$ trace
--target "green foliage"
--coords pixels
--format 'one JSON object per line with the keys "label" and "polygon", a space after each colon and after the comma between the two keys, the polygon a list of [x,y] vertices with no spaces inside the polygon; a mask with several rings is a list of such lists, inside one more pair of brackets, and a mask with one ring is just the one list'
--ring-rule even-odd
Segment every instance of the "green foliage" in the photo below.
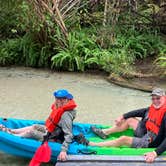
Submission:
{"label": "green foliage", "polygon": [[36,62],[35,63],[36,57],[36,53],[35,48],[36,50],[36,45],[31,42],[30,39],[29,40],[26,36],[22,38],[13,39],[9,39],[1,42],[0,53],[0,64],[2,65],[19,64],[24,64],[26,66],[35,66]]}
{"label": "green foliage", "polygon": [[139,59],[140,58],[146,58],[146,57],[151,55],[155,55],[159,53],[161,48],[163,47],[164,43],[161,39],[157,32],[149,31],[145,32],[141,31],[138,31],[134,29],[128,29],[127,31],[122,34],[118,35],[117,38],[117,43],[119,43],[119,46],[122,47],[122,46],[133,52],[134,57]]}
{"label": "green foliage", "polygon": [[80,71],[84,71],[86,66],[86,60],[89,56],[88,52],[92,51],[97,48],[97,46],[93,39],[91,39],[86,35],[85,34],[80,32],[80,33],[77,32],[69,33],[69,35],[67,39],[64,39],[62,35],[61,34],[57,32],[57,35],[53,37],[55,37],[56,44],[58,41],[60,44],[54,48],[58,53],[53,56],[52,59],[53,62],[52,67],[54,67],[61,68],[66,70],[73,71],[77,70]]}
{"label": "green foliage", "polygon": [[166,45],[165,47],[159,55],[157,59],[156,60],[157,65],[161,68],[165,69],[166,71]]}
{"label": "green foliage", "polygon": [[0,20],[0,30],[1,28],[0,34],[0,38],[10,38],[17,37],[20,32],[20,29],[17,28],[19,23],[17,19],[20,16],[18,15],[22,12],[19,9],[19,5],[21,4],[21,0],[0,0],[0,17],[1,15]]}
{"label": "green foliage", "polygon": [[19,47],[20,40],[18,39],[9,39],[11,40],[3,41],[0,43],[0,65],[7,65],[14,64],[19,61],[19,57],[20,55],[18,51]]}
{"label": "green foliage", "polygon": [[103,41],[103,46],[108,49],[113,49],[117,48],[122,49],[124,48],[128,50],[135,60],[136,59],[142,58],[141,59],[148,57],[146,56],[156,55],[161,52],[165,44],[165,42],[161,37],[157,31],[150,30],[150,29],[145,31],[141,30],[137,30],[136,28],[129,28],[125,27],[121,28],[121,29],[117,27],[113,37],[113,40],[108,41],[108,35],[110,39],[112,39],[111,36],[112,30],[108,28],[105,30],[108,32],[103,32],[103,34],[100,33],[103,38],[97,39]]}
{"label": "green foliage", "polygon": [[48,53],[48,47],[44,46],[45,47],[42,47],[35,43],[29,35],[26,35],[21,38],[11,39],[1,41],[0,48],[0,65],[11,65],[16,64],[20,65],[36,67],[41,66],[39,67],[44,67],[48,66],[50,53]]}
{"label": "green foliage", "polygon": [[[154,56],[158,55],[156,62],[160,67],[164,68],[166,64],[165,59],[166,52],[165,45],[165,41],[160,36],[159,31],[152,27],[156,21],[161,12],[158,4],[155,4],[149,1],[139,2],[136,4],[129,4],[127,0],[121,3],[116,3],[116,1],[108,7],[106,22],[107,26],[103,26],[104,13],[104,3],[101,1],[90,1],[84,0],[74,9],[73,13],[66,13],[67,18],[63,20],[68,30],[68,35],[64,36],[61,30],[57,29],[57,25],[53,15],[46,10],[44,10],[41,3],[35,6],[35,2],[30,3],[29,1],[19,0],[0,0],[1,2],[0,13],[2,17],[0,17],[0,27],[1,31],[0,36],[0,65],[11,65],[15,64],[20,65],[36,67],[47,67],[71,71],[84,71],[88,69],[97,69],[122,75],[129,72],[133,69],[134,64],[137,59],[143,59],[149,56]],[[67,5],[65,10],[68,11]]]}
{"label": "green foliage", "polygon": [[104,58],[104,62],[103,69],[108,72],[111,72],[121,75],[128,73],[132,70],[132,65],[134,62],[133,56],[130,53],[127,49],[123,48],[124,49],[112,49],[110,52],[109,56],[105,57]]}
{"label": "green foliage", "polygon": [[161,56],[157,59],[158,63],[161,68],[165,68],[166,70],[166,54],[162,56]]}
{"label": "green foliage", "polygon": [[97,68],[105,70],[107,72],[114,72],[119,74],[127,72],[132,67],[130,67],[133,62],[133,56],[129,55],[131,54],[127,49],[115,48],[109,50],[103,49],[98,45],[97,45],[95,41],[96,37],[90,36],[92,37],[88,37],[85,33],[77,32],[72,32],[74,33],[70,33],[66,43],[62,36],[58,37],[58,41],[62,44],[60,48],[56,48],[56,49],[58,53],[53,56],[52,59],[53,63],[52,67],[60,68],[65,70],[74,71],[84,71],[85,69],[97,67]]}

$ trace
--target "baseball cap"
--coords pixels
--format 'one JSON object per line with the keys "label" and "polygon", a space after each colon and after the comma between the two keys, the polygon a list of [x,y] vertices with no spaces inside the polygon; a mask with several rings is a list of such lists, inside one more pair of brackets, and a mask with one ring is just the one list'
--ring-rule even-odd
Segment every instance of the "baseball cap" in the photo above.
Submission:
{"label": "baseball cap", "polygon": [[162,96],[166,95],[164,90],[160,88],[156,88],[152,91],[151,95]]}
{"label": "baseball cap", "polygon": [[73,99],[73,95],[70,93],[65,89],[61,89],[56,91],[52,94],[57,98],[62,98]]}

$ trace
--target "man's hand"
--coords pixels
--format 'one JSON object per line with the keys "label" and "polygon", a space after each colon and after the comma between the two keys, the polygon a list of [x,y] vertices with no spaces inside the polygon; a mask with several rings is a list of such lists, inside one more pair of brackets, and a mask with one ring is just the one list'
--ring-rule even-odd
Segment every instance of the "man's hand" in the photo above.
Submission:
{"label": "man's hand", "polygon": [[67,159],[67,153],[63,151],[61,151],[58,157],[58,159],[62,161],[66,161]]}
{"label": "man's hand", "polygon": [[116,126],[120,126],[124,119],[123,116],[121,116],[115,120],[115,122]]}
{"label": "man's hand", "polygon": [[157,156],[156,152],[154,150],[153,152],[149,152],[144,155],[145,156],[145,160],[147,163],[151,163],[154,162],[154,161]]}

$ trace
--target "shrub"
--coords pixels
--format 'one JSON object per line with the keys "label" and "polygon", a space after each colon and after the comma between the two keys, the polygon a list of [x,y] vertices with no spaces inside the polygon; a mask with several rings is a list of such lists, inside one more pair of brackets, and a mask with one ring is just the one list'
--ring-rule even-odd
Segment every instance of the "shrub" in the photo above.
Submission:
{"label": "shrub", "polygon": [[14,65],[14,64],[27,66],[36,67],[48,67],[49,65],[50,60],[51,56],[49,50],[49,46],[42,46],[38,44],[33,41],[31,36],[30,35],[26,35],[21,38],[12,39],[4,40],[1,41],[0,50],[0,65]]}
{"label": "shrub", "polygon": [[156,62],[159,67],[165,69],[166,71],[166,46],[161,52],[155,62]]}
{"label": "shrub", "polygon": [[20,55],[18,49],[19,51],[19,47],[20,39],[11,39],[9,40],[1,41],[0,48],[0,65],[8,65],[15,64],[19,62]]}
{"label": "shrub", "polygon": [[85,69],[92,68],[96,68],[101,69],[107,72],[114,72],[119,74],[123,73],[128,72],[129,69],[131,69],[131,64],[132,64],[134,60],[133,56],[133,52],[127,49],[126,47],[122,48],[113,48],[109,50],[105,49],[103,49],[98,45],[95,43],[96,37],[90,36],[92,37],[89,37],[83,33],[78,32],[74,32],[69,34],[67,41],[64,40],[64,38],[59,36],[57,39],[61,44],[61,47],[59,47],[55,48],[58,53],[53,56],[52,59],[52,63],[53,61],[52,67],[60,68],[60,69],[72,71],[84,71]]}
{"label": "shrub", "polygon": [[89,52],[97,48],[97,46],[93,39],[91,39],[86,35],[84,33],[72,32],[73,33],[69,33],[69,35],[67,39],[66,40],[60,35],[56,36],[54,40],[58,43],[62,43],[54,48],[58,53],[54,55],[53,56],[51,60],[52,60],[52,67],[63,68],[61,69],[72,71],[84,71],[86,66],[86,60],[89,56]]}

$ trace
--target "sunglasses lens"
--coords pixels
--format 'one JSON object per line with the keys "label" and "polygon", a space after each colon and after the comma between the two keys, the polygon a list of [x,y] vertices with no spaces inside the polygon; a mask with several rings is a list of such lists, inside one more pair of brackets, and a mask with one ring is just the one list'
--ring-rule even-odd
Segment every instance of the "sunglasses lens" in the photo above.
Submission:
{"label": "sunglasses lens", "polygon": [[155,97],[157,98],[152,98],[152,100],[160,100],[160,97]]}

